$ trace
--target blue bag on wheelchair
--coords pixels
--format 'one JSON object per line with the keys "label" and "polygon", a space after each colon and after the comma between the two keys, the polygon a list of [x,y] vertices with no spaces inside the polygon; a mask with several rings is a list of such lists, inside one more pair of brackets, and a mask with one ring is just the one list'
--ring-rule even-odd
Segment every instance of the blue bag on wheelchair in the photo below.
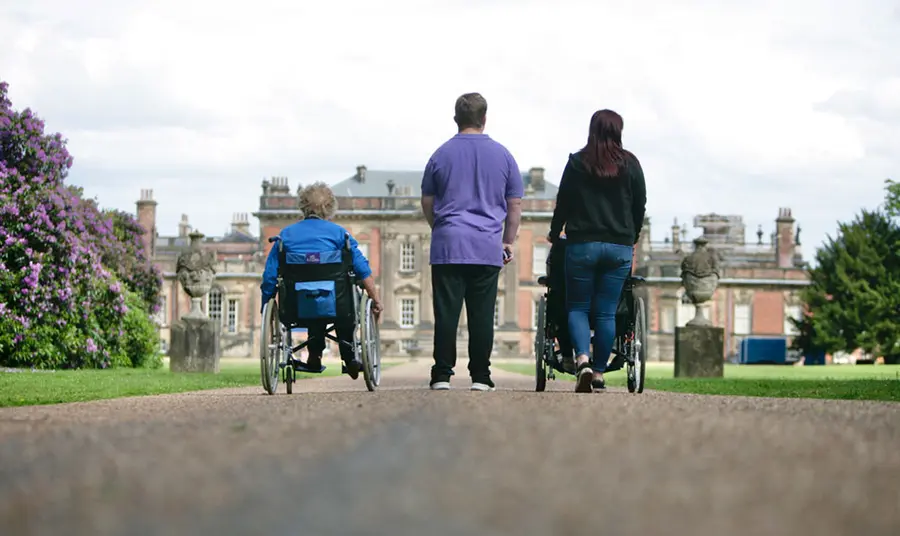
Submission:
{"label": "blue bag on wheelchair", "polygon": [[335,287],[335,281],[315,281],[311,282],[297,282],[294,286],[297,303],[297,319],[305,319],[333,318],[337,315],[337,307]]}
{"label": "blue bag on wheelchair", "polygon": [[283,313],[282,322],[290,324],[304,325],[308,322],[336,320],[340,317],[350,317],[354,314],[352,288],[348,278],[348,270],[351,265],[350,251],[333,250],[320,252],[281,252],[283,263],[280,269],[285,280],[283,289],[286,295],[282,297]]}

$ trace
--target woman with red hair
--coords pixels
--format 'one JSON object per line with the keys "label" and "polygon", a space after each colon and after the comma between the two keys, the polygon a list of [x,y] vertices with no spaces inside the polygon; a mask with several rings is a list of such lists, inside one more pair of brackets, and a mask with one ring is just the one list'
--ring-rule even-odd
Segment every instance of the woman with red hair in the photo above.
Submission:
{"label": "woman with red hair", "polygon": [[[646,208],[646,189],[642,168],[637,158],[622,147],[623,118],[612,110],[599,110],[592,116],[587,144],[578,152],[570,155],[561,179],[549,237],[551,243],[557,243],[565,226],[566,306],[569,332],[576,355],[576,393],[605,390],[604,374],[615,338],[615,315],[625,280],[631,273],[633,249],[640,235]],[[593,360],[590,351],[592,327],[594,331]]]}

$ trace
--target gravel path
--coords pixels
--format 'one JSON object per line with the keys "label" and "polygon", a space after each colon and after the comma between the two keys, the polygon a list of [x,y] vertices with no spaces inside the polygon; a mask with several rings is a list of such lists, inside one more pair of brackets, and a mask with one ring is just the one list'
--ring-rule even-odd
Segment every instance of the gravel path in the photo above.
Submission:
{"label": "gravel path", "polygon": [[426,361],[386,369],[381,391],[368,394],[361,379],[325,378],[298,382],[294,395],[264,396],[260,387],[49,406],[0,409],[0,534],[7,535],[326,535],[576,535],[580,534],[751,535],[900,535],[900,404],[701,396],[652,392],[634,396],[621,391],[592,395],[571,394],[572,382],[551,382],[546,393],[534,393],[531,378],[494,369],[497,393],[469,393],[464,361],[451,392],[428,392]]}

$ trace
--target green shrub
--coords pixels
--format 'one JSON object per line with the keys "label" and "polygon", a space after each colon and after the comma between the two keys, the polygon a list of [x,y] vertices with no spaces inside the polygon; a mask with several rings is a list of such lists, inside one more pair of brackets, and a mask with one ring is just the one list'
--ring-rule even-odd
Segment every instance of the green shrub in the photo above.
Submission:
{"label": "green shrub", "polygon": [[122,328],[119,339],[118,351],[113,356],[113,366],[157,368],[162,367],[162,361],[159,349],[159,338],[157,328],[149,313],[145,308],[145,304],[141,296],[128,290],[125,298],[127,310],[124,316]]}

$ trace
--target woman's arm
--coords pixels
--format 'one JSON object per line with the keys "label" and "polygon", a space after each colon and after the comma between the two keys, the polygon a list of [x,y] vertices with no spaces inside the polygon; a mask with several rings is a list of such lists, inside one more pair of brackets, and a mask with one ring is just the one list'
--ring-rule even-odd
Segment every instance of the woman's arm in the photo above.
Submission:
{"label": "woman's arm", "polygon": [[632,192],[633,202],[632,211],[635,233],[634,243],[637,244],[640,238],[646,211],[646,203],[647,201],[645,180],[642,168],[637,158],[632,155],[633,159],[632,186]]}
{"label": "woman's arm", "polygon": [[383,308],[376,289],[373,276],[372,271],[366,258],[359,249],[357,240],[347,232],[351,246],[354,270],[368,296],[374,301],[373,308],[375,315],[380,315]]}
{"label": "woman's arm", "polygon": [[557,241],[566,221],[570,206],[571,184],[571,161],[568,161],[561,177],[556,203],[551,223],[549,237],[551,242]]}
{"label": "woman's arm", "polygon": [[278,248],[280,244],[280,236],[278,241],[274,242],[268,256],[264,270],[261,286],[261,312],[267,302],[273,298],[277,292],[277,277],[279,265],[279,259]]}

